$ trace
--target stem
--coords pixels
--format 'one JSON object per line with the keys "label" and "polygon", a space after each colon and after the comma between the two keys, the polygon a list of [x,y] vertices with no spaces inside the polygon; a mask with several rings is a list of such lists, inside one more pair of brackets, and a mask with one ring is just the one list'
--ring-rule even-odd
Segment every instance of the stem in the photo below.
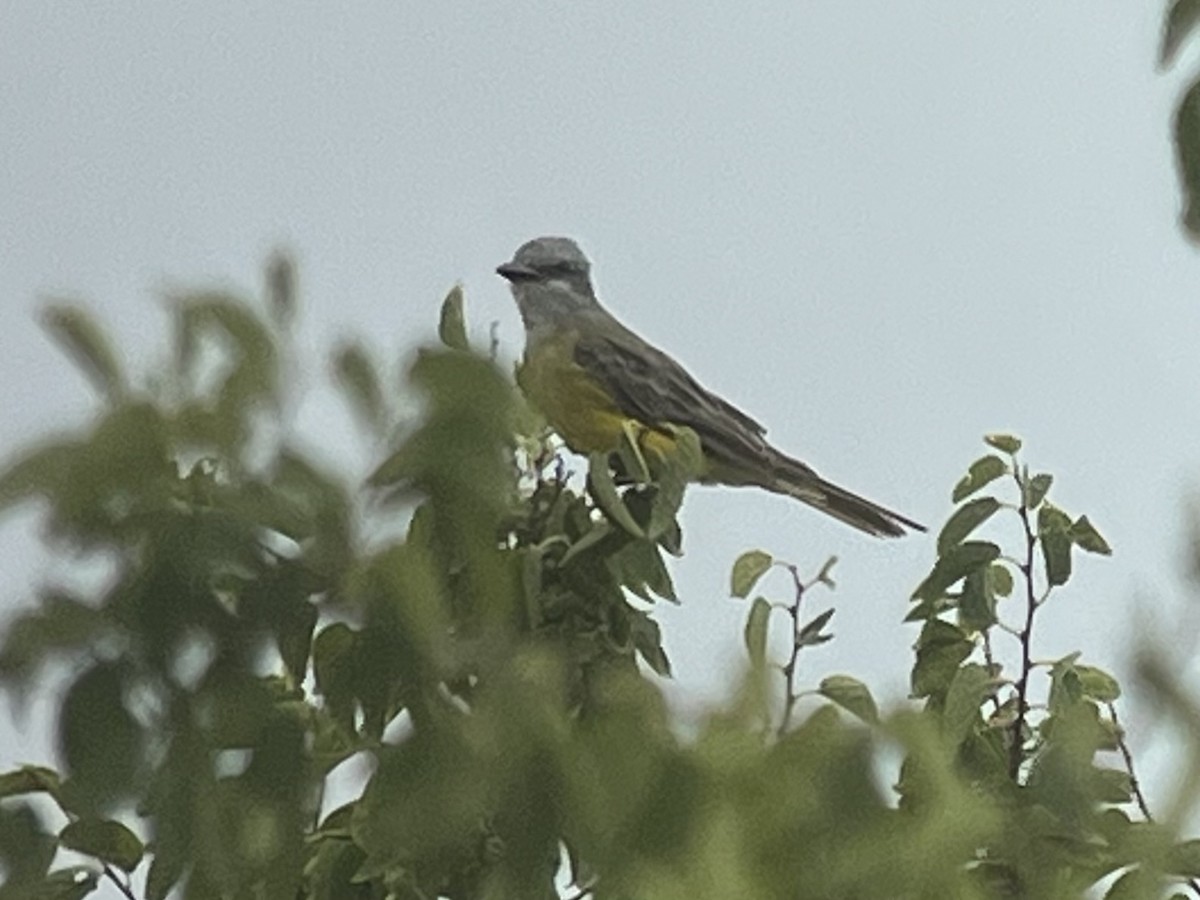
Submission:
{"label": "stem", "polygon": [[110,879],[128,900],[137,900],[129,884],[118,877],[114,869],[110,865],[105,864],[102,871],[104,876]]}
{"label": "stem", "polygon": [[785,703],[783,715],[777,730],[777,736],[781,737],[785,735],[790,726],[794,709],[799,697],[795,688],[796,675],[798,659],[801,648],[799,641],[801,626],[801,602],[807,586],[801,581],[798,570],[795,565],[786,563],[785,567],[791,575],[795,591],[793,602],[786,607],[792,623],[793,644],[789,660],[782,668],[785,679]]}
{"label": "stem", "polygon": [[[1134,763],[1132,754],[1125,739],[1125,732],[1119,721],[1115,705],[1111,700],[1106,706],[1117,735],[1117,745],[1130,781],[1131,792],[1145,821],[1152,823],[1154,819],[1134,769]],[[1200,896],[1200,883],[1194,878],[1188,877],[1185,882],[1199,898]]]}
{"label": "stem", "polygon": [[[1018,510],[1024,530],[1026,545],[1025,560],[1018,564],[1026,585],[1026,605],[1024,626],[1017,635],[1021,645],[1021,674],[1016,686],[1017,692],[1017,714],[1012,726],[1012,739],[1010,748],[1009,773],[1011,779],[1017,783],[1023,758],[1024,738],[1028,708],[1027,699],[1030,672],[1032,667],[1031,650],[1033,621],[1039,602],[1035,594],[1033,577],[1036,540],[1030,521],[1029,510],[1024,498],[1024,489],[1021,487],[1022,501]],[[1020,489],[1020,479],[1014,466],[1014,475]]]}
{"label": "stem", "polygon": [[1124,731],[1120,724],[1114,702],[1108,702],[1107,708],[1115,730],[1118,736],[1117,740],[1118,748],[1123,759],[1126,771],[1130,779],[1131,791],[1143,816],[1147,822],[1152,822],[1153,818],[1135,773],[1133,759],[1124,737]]}

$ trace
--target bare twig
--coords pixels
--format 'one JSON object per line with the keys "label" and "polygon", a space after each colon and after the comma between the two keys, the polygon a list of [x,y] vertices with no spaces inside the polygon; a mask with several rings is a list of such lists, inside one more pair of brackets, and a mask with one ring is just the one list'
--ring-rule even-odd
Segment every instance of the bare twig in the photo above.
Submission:
{"label": "bare twig", "polygon": [[1030,520],[1030,513],[1015,465],[1013,475],[1022,493],[1022,501],[1018,510],[1024,530],[1026,548],[1025,559],[1018,564],[1026,583],[1026,607],[1024,624],[1018,635],[1021,646],[1021,674],[1016,686],[1017,694],[1017,705],[1016,716],[1012,726],[1012,740],[1010,748],[1009,774],[1014,783],[1018,780],[1023,759],[1024,739],[1028,709],[1027,696],[1032,663],[1031,654],[1033,619],[1039,604],[1034,587],[1034,563],[1036,539]]}
{"label": "bare twig", "polygon": [[103,875],[111,880],[125,897],[129,900],[138,900],[127,880],[121,879],[110,865],[106,864],[103,867]]}
{"label": "bare twig", "polygon": [[[1117,737],[1117,747],[1122,757],[1126,772],[1130,780],[1130,790],[1145,821],[1153,822],[1154,818],[1135,772],[1133,757],[1125,738],[1125,733],[1117,714],[1115,703],[1110,701],[1105,705],[1109,714]],[[1188,878],[1184,882],[1200,898],[1200,881],[1194,878]]]}
{"label": "bare twig", "polygon": [[1107,702],[1107,708],[1117,736],[1117,745],[1123,759],[1126,771],[1130,779],[1131,791],[1143,816],[1149,822],[1154,820],[1134,770],[1134,764],[1131,752],[1125,740],[1124,731],[1120,724],[1114,702]]}
{"label": "bare twig", "polygon": [[786,607],[792,623],[792,647],[789,660],[782,668],[785,679],[785,703],[783,715],[777,731],[777,736],[782,737],[790,727],[794,708],[799,697],[795,689],[795,682],[799,653],[802,647],[799,641],[801,627],[801,604],[806,588],[799,575],[797,567],[792,564],[786,564],[785,567],[791,575],[795,591],[793,602]]}

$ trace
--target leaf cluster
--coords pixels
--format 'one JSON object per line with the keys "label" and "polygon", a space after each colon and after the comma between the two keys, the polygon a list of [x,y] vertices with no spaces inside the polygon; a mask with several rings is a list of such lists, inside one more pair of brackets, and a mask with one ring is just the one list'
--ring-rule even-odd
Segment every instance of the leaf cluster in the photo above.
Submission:
{"label": "leaf cluster", "polygon": [[[653,603],[678,600],[663,556],[683,552],[677,512],[700,461],[696,435],[681,428],[666,452],[631,423],[616,455],[591,458],[585,478],[575,478],[508,375],[471,346],[458,289],[443,304],[440,347],[424,349],[404,370],[404,393],[422,398],[420,419],[406,422],[394,382],[365,345],[347,342],[332,354],[332,374],[369,438],[392,448],[361,489],[304,454],[286,426],[296,381],[286,376],[297,279],[286,258],[272,261],[263,302],[203,291],[171,298],[174,353],[139,385],[83,309],[59,308],[45,320],[101,392],[103,406],[87,429],[31,449],[0,475],[0,505],[36,498],[65,565],[82,554],[110,567],[102,586],[88,593],[48,583],[0,644],[0,680],[15,698],[58,671],[68,684],[55,713],[62,771],[34,764],[0,775],[0,898],[80,898],[108,879],[132,898],[425,898],[560,897],[1066,897],[1120,873],[1120,896],[1196,874],[1195,847],[1129,812],[1137,790],[1131,774],[1095,762],[1124,743],[1111,706],[1119,691],[1112,678],[1073,657],[1033,666],[1032,613],[1069,579],[1075,551],[1108,552],[1096,529],[1049,504],[1050,476],[1027,474],[1014,438],[990,438],[996,451],[970,468],[909,617],[921,626],[911,684],[919,705],[883,712],[861,680],[836,674],[803,691],[801,653],[831,640],[832,607],[810,615],[800,603],[813,587],[832,587],[831,562],[806,584],[795,567],[754,551],[735,563],[731,592],[746,599],[773,568],[791,575],[791,601],[752,600],[745,635],[752,666],[737,697],[686,732],[669,714],[654,678],[670,674]],[[1016,556],[974,535],[1002,513],[1024,524]],[[336,770],[359,765],[361,791],[345,802],[325,798]],[[1008,674],[991,657],[992,634],[1017,635],[1021,662]],[[786,617],[793,650],[778,667],[769,659],[768,631]],[[777,667],[786,679],[786,709],[778,711],[766,682]],[[1004,475],[1015,485],[1016,502],[979,493]],[[1045,704],[1035,704],[1029,673],[1049,673]],[[1017,606],[1021,623],[1005,631],[1005,604]],[[60,850],[83,854],[84,864],[63,865]],[[809,695],[818,705],[801,717],[798,700]]]}

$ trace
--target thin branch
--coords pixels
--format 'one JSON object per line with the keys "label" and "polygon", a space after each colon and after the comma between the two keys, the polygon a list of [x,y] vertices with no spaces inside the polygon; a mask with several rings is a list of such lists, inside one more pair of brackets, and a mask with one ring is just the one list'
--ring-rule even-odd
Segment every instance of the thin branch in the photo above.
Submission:
{"label": "thin branch", "polygon": [[1109,701],[1106,706],[1117,735],[1117,745],[1124,762],[1126,771],[1130,779],[1131,791],[1144,818],[1148,822],[1153,822],[1153,817],[1141,788],[1140,783],[1135,774],[1132,754],[1125,740],[1124,731],[1120,724],[1114,702]]}
{"label": "thin branch", "polygon": [[[1117,736],[1117,747],[1122,757],[1126,772],[1129,777],[1131,792],[1145,821],[1149,823],[1155,822],[1152,814],[1138,778],[1135,773],[1133,757],[1125,738],[1125,732],[1120,723],[1114,702],[1109,701],[1106,706]],[[1199,898],[1200,896],[1200,881],[1194,878],[1187,878],[1185,882]]]}
{"label": "thin branch", "polygon": [[121,892],[128,900],[138,900],[133,892],[131,887],[127,881],[120,878],[112,867],[108,864],[104,864],[103,869],[103,875],[111,880]]}
{"label": "thin branch", "polygon": [[[1034,590],[1034,564],[1036,541],[1030,519],[1030,512],[1024,498],[1024,489],[1021,487],[1022,501],[1018,510],[1024,531],[1026,547],[1025,560],[1018,565],[1025,579],[1026,591],[1026,605],[1024,626],[1017,636],[1021,646],[1021,674],[1016,686],[1017,694],[1017,711],[1012,727],[1012,740],[1010,748],[1009,773],[1011,779],[1017,783],[1023,758],[1024,740],[1028,710],[1027,695],[1032,664],[1031,653],[1033,621],[1039,602]],[[1020,478],[1014,465],[1014,476],[1020,489]]]}
{"label": "thin branch", "polygon": [[789,730],[794,709],[799,697],[795,689],[796,674],[799,654],[802,647],[799,641],[801,627],[801,604],[806,588],[799,575],[797,567],[791,563],[785,565],[792,578],[795,592],[793,602],[786,607],[792,623],[792,634],[793,640],[790,658],[782,668],[785,679],[785,703],[783,715],[777,730],[777,736],[782,737]]}

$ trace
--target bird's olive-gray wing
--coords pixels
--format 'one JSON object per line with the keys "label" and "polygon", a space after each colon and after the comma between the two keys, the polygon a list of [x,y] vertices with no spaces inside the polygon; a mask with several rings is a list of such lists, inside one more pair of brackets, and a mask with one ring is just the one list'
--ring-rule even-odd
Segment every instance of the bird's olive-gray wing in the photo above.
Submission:
{"label": "bird's olive-gray wing", "polygon": [[687,426],[696,432],[707,455],[713,461],[735,468],[762,463],[773,455],[763,437],[765,430],[762,425],[723,399],[702,387],[683,367],[666,354],[630,333],[580,336],[574,354],[575,361],[599,381],[625,414],[650,426],[669,424]]}

